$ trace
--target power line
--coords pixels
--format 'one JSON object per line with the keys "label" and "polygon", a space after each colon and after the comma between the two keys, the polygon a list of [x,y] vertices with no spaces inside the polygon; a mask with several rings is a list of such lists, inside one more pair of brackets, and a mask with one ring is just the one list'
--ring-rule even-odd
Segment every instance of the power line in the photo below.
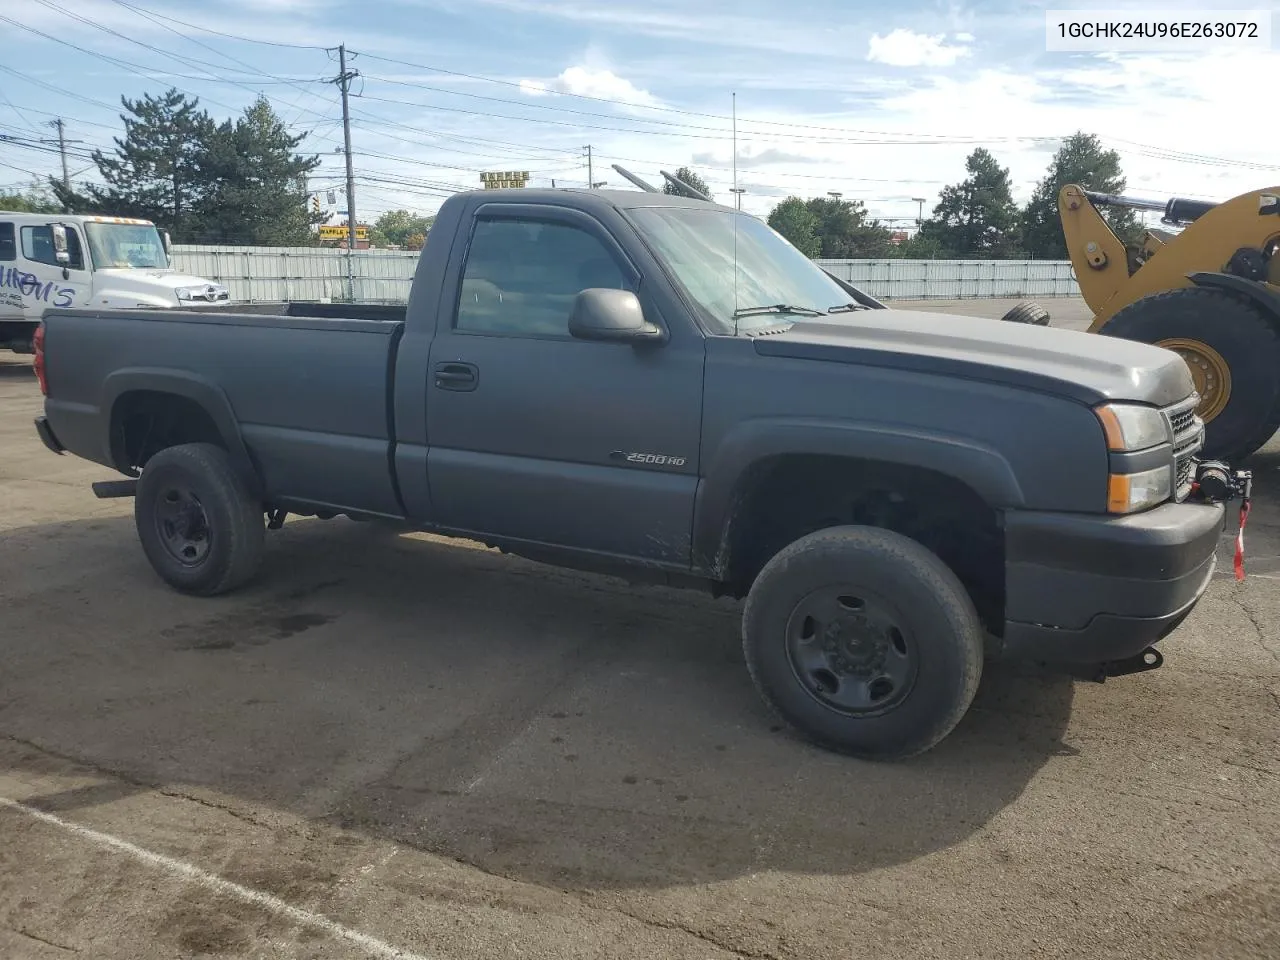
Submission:
{"label": "power line", "polygon": [[194,24],[144,8],[123,2],[123,0],[114,0],[122,5],[128,7],[136,12],[143,13],[204,33],[246,43],[250,43],[281,48],[318,51],[324,52],[331,48],[326,47],[265,40],[227,33]]}

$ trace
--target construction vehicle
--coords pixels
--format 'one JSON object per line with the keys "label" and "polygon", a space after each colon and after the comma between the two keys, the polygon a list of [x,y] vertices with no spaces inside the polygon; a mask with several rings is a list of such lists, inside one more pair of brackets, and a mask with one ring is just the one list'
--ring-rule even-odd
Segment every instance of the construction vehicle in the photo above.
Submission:
{"label": "construction vehicle", "polygon": [[[1093,192],[1069,183],[1059,193],[1059,216],[1080,293],[1095,316],[1088,331],[1158,345],[1177,352],[1189,366],[1200,400],[1197,411],[1206,424],[1204,457],[1236,460],[1249,456],[1270,440],[1280,426],[1280,229],[1280,186],[1252,191],[1220,203],[1175,198],[1162,203]],[[1147,229],[1139,243],[1125,245],[1099,211],[1108,206],[1160,211],[1167,230]]]}

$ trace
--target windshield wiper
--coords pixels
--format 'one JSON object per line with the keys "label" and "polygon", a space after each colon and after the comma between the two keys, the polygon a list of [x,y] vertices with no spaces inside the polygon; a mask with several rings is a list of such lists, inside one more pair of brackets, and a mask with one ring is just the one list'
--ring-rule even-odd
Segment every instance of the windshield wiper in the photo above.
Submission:
{"label": "windshield wiper", "polygon": [[862,304],[851,302],[850,303],[840,304],[834,306],[827,309],[827,314],[832,314],[842,312],[848,312],[870,308]]}
{"label": "windshield wiper", "polygon": [[767,305],[737,309],[732,315],[734,319],[749,316],[774,313],[802,315],[807,316],[823,316],[823,311],[801,306],[783,304]]}

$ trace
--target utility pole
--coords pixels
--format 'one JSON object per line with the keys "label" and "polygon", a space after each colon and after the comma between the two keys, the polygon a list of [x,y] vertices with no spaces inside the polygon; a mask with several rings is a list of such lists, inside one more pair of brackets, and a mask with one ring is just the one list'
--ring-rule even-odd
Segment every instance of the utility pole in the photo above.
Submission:
{"label": "utility pole", "polygon": [[[68,141],[65,136],[65,128],[64,121],[60,117],[52,121],[48,121],[47,125],[57,130],[58,136],[56,141],[60,154],[62,170],[62,182],[66,193],[70,195],[70,177],[68,168],[67,149],[69,143],[79,143],[83,141]],[[69,208],[64,204],[64,212],[70,212]],[[41,143],[51,143],[55,141],[42,140]]]}
{"label": "utility pole", "polygon": [[64,123],[61,117],[49,122],[50,126],[56,128],[58,132],[58,140],[63,176],[63,186],[69,193],[70,189],[70,179],[68,169]]}
{"label": "utility pole", "polygon": [[341,93],[344,135],[346,176],[348,248],[347,266],[349,299],[354,300],[354,279],[352,270],[351,253],[356,247],[356,201],[350,126],[349,93],[350,81],[359,75],[358,70],[347,71],[345,44],[339,46],[339,75],[331,81],[339,85]]}
{"label": "utility pole", "polygon": [[594,189],[593,161],[591,145],[587,145],[584,149],[588,162],[588,183],[589,189]]}

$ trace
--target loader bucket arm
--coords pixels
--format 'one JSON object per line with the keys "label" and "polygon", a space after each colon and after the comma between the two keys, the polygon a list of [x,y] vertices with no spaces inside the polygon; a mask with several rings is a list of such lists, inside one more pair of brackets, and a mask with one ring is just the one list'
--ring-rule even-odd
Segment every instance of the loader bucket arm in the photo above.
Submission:
{"label": "loader bucket arm", "polygon": [[1058,208],[1065,242],[1081,295],[1095,317],[1101,314],[1106,304],[1115,298],[1130,279],[1126,249],[1089,197],[1088,192],[1077,184],[1067,184],[1060,190]]}
{"label": "loader bucket arm", "polygon": [[1253,251],[1267,259],[1268,275],[1262,280],[1271,285],[1280,284],[1280,256],[1271,256],[1280,246],[1280,186],[1252,191],[1215,205],[1181,201],[1154,206],[1186,224],[1180,233],[1163,241],[1137,270],[1130,275],[1125,248],[1081,186],[1067,184],[1060,193],[1059,210],[1065,238],[1081,294],[1095,316],[1089,331],[1096,332],[1118,311],[1148,295],[1193,286],[1192,274],[1237,272],[1231,263],[1240,251]]}

